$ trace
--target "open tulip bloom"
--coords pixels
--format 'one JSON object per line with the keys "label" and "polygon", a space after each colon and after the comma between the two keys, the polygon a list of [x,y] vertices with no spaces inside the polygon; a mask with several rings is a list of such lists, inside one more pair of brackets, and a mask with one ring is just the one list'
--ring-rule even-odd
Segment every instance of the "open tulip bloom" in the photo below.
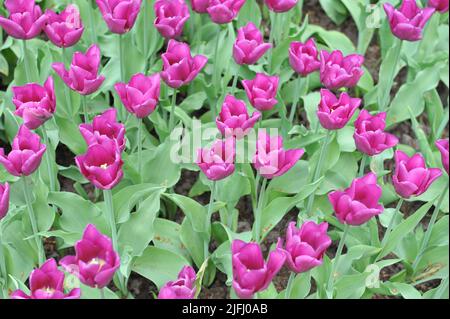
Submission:
{"label": "open tulip bloom", "polygon": [[447,138],[448,139],[443,139],[436,141],[436,146],[439,150],[441,154],[442,164],[448,175],[449,173],[449,139]]}
{"label": "open tulip bloom", "polygon": [[154,25],[162,36],[169,39],[174,38],[180,36],[183,30],[184,24],[186,23],[190,16],[188,7],[184,0],[157,0],[154,5],[156,19],[155,17]]}
{"label": "open tulip bloom", "polygon": [[246,0],[209,0],[209,5],[207,11],[211,19],[214,23],[221,24],[226,24],[234,20],[237,16],[240,10],[245,3]]}
{"label": "open tulip bloom", "polygon": [[239,29],[238,28],[236,41],[233,47],[233,56],[236,63],[240,65],[245,64],[249,65],[254,64],[273,46],[269,43],[265,43],[262,35],[258,28],[250,21],[247,25]]}
{"label": "open tulip bloom", "polygon": [[325,87],[331,90],[343,88],[352,88],[357,85],[364,72],[361,65],[364,63],[364,57],[358,54],[352,54],[345,57],[341,51],[337,50],[330,53],[324,50],[323,49],[320,53],[321,68],[320,66],[320,80]]}
{"label": "open tulip bloom", "polygon": [[290,10],[297,5],[298,0],[265,0],[264,2],[271,11],[278,13],[286,12]]}
{"label": "open tulip bloom", "polygon": [[163,286],[160,291],[158,295],[158,299],[192,299],[195,297],[196,291],[195,283],[196,279],[196,274],[194,269],[189,266],[184,266],[178,275],[178,279],[174,281],[170,281]]}
{"label": "open tulip bloom", "polygon": [[4,218],[8,212],[9,208],[10,192],[10,188],[9,183],[3,183],[5,184],[0,183],[0,220]]}
{"label": "open tulip bloom", "polygon": [[47,36],[56,46],[64,48],[70,47],[76,44],[80,39],[83,33],[84,29],[81,21],[80,14],[76,6],[72,5],[68,5],[59,15],[50,9],[45,12],[48,20],[44,26],[44,30]]}
{"label": "open tulip bloom", "polygon": [[140,10],[142,0],[96,0],[99,9],[108,27],[112,33],[121,34],[127,33],[133,27],[135,23]]}
{"label": "open tulip bloom", "polygon": [[435,9],[441,13],[445,13],[449,11],[449,0],[428,0],[428,6],[435,8]]}

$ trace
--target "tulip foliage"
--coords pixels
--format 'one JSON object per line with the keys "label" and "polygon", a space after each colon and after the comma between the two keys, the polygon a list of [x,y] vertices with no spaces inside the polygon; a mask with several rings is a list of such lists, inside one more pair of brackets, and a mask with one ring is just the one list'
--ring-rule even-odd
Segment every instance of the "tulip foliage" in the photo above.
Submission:
{"label": "tulip foliage", "polygon": [[[448,0],[95,0],[0,0],[0,283],[0,299],[133,298],[132,280],[147,280],[153,287],[147,298],[174,299],[210,298],[206,288],[221,284],[226,298],[328,299],[389,297],[418,298],[448,298],[449,276],[448,238],[449,234],[448,49]],[[347,23],[353,23],[351,35],[338,31]]]}

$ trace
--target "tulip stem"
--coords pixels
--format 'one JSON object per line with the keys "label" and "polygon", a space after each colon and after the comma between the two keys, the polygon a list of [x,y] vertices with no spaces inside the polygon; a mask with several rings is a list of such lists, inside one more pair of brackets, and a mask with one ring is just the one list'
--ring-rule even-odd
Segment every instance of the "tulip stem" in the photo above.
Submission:
{"label": "tulip stem", "polygon": [[401,208],[404,202],[404,200],[405,199],[401,198],[400,199],[398,202],[394,212],[389,222],[388,228],[387,229],[385,233],[381,243],[381,247],[384,247],[386,244],[393,227],[394,223],[397,213],[401,211]]}
{"label": "tulip stem", "polygon": [[174,128],[175,115],[175,111],[177,95],[177,91],[175,88],[172,97],[171,109],[170,113],[169,124],[169,133],[171,133]]}
{"label": "tulip stem", "polygon": [[45,262],[45,254],[42,242],[40,236],[37,234],[39,233],[38,226],[32,203],[31,195],[29,185],[27,185],[28,177],[23,176],[22,181],[22,185],[28,213],[33,233],[33,236],[37,247],[38,253],[39,266]]}
{"label": "tulip stem", "polygon": [[364,174],[366,162],[368,158],[368,155],[364,153],[361,160],[360,165],[358,176],[358,177],[362,177]]}
{"label": "tulip stem", "polygon": [[[394,39],[399,42],[395,43],[396,48],[392,47],[392,49],[395,53],[393,66],[390,70],[390,72],[389,77],[384,80],[388,81],[386,86],[383,90],[387,90],[383,92],[378,92],[378,96],[379,110],[381,111],[385,111],[390,101],[390,94],[394,80],[396,71],[399,63],[403,44],[403,40],[397,40],[397,38]],[[380,85],[379,89],[383,89]]]}
{"label": "tulip stem", "polygon": [[287,285],[287,287],[285,293],[285,299],[291,299],[292,286],[295,279],[296,274],[293,272],[291,272]]}
{"label": "tulip stem", "polygon": [[330,274],[328,279],[327,288],[328,296],[332,296],[330,297],[333,298],[333,290],[335,275],[335,271],[337,271],[338,270],[339,262],[348,233],[350,228],[348,224],[345,224],[345,226],[343,234],[338,246],[334,260],[334,261],[331,266]]}
{"label": "tulip stem", "polygon": [[429,223],[417,255],[412,266],[414,274],[415,273],[423,255],[429,243],[434,225],[435,225],[442,203],[449,188],[449,180],[438,200]]}
{"label": "tulip stem", "polygon": [[87,99],[85,95],[82,95],[81,97],[82,101],[84,117],[84,123],[88,123],[89,121],[89,113],[87,107]]}
{"label": "tulip stem", "polygon": [[210,199],[208,207],[207,218],[206,225],[209,225],[209,239],[204,241],[204,257],[205,261],[208,258],[209,254],[209,240],[211,235],[211,231],[210,227],[212,214],[213,212],[213,208],[216,194],[216,183],[217,182],[213,181],[211,187]]}
{"label": "tulip stem", "polygon": [[[70,112],[70,116],[65,112],[68,117],[70,117],[73,113],[73,109],[71,100],[69,87],[66,85],[64,85],[64,93],[66,101],[67,106],[67,110]],[[66,67],[66,49],[64,46],[62,49],[62,54],[64,66]]]}
{"label": "tulip stem", "polygon": [[213,122],[217,115],[217,105],[215,104],[218,104],[220,99],[220,76],[218,70],[219,63],[218,62],[218,58],[220,39],[220,37],[221,29],[219,25],[218,33],[217,31],[215,46],[214,53],[214,58],[213,79],[213,83],[217,98],[217,102],[215,103],[211,103],[211,108]]}
{"label": "tulip stem", "polygon": [[294,98],[292,106],[290,111],[289,120],[291,127],[294,123],[294,120],[299,100],[300,100],[300,96],[304,94],[305,88],[307,91],[309,84],[309,79],[307,76],[304,80],[300,77],[299,77],[296,82],[294,94]]}
{"label": "tulip stem", "polygon": [[125,82],[124,62],[123,59],[123,34],[119,35],[119,53],[120,67],[120,71],[121,81],[124,82]]}
{"label": "tulip stem", "polygon": [[3,239],[1,225],[0,226],[0,280],[2,277],[4,281],[0,288],[0,299],[7,299],[8,295],[8,275],[6,267],[6,260],[4,251],[3,246]]}
{"label": "tulip stem", "polygon": [[47,149],[45,153],[46,162],[49,180],[50,192],[56,191],[56,184],[54,178],[54,176],[52,170],[52,162],[50,156],[50,151],[51,147],[47,132],[45,127],[44,124],[41,128],[42,133],[45,145],[46,145]]}
{"label": "tulip stem", "polygon": [[231,89],[231,94],[233,97],[237,86],[237,83],[239,75],[240,66],[238,66],[238,68],[234,75]]}
{"label": "tulip stem", "polygon": [[32,81],[31,71],[30,69],[29,60],[27,52],[27,40],[24,40],[22,41],[23,45],[23,54],[24,64],[26,79],[27,83],[31,83]]}
{"label": "tulip stem", "polygon": [[265,205],[263,205],[265,197],[265,193],[267,185],[267,179],[263,177],[263,180],[260,192],[258,199],[258,204],[255,216],[254,217],[255,222],[254,223],[254,227],[253,232],[255,241],[259,243],[261,236],[260,237],[261,229],[261,222],[263,207]]}
{"label": "tulip stem", "polygon": [[106,299],[105,296],[104,288],[100,288],[99,291],[100,289],[100,296],[102,300]]}
{"label": "tulip stem", "polygon": [[277,26],[277,14],[273,12],[270,12],[271,22],[271,28],[269,36],[269,43],[272,44],[272,47],[268,56],[268,69],[270,75],[272,71],[272,65],[273,51],[275,47],[275,37]]}
{"label": "tulip stem", "polygon": [[144,56],[146,61],[145,66],[144,73],[146,76],[147,72],[148,52],[148,30],[147,28],[148,14],[147,10],[148,12],[147,6],[148,0],[144,0],[143,3],[143,9],[142,7],[143,13],[143,34]]}
{"label": "tulip stem", "polygon": [[88,16],[91,32],[91,43],[97,43],[96,26],[96,25],[94,22],[94,18],[93,14],[94,10],[91,4],[89,2],[88,5]]}
{"label": "tulip stem", "polygon": [[143,120],[141,119],[139,119],[138,124],[138,133],[137,137],[138,151],[138,171],[141,184],[142,182],[142,132]]}

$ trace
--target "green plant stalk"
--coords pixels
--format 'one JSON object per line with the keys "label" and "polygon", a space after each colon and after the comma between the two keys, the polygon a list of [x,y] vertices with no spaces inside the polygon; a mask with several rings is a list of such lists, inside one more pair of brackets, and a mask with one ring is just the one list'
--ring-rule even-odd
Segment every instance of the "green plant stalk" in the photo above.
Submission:
{"label": "green plant stalk", "polygon": [[398,64],[400,60],[403,43],[403,41],[401,40],[395,40],[400,42],[396,44],[399,48],[395,51],[396,53],[395,57],[394,55],[394,60],[395,62],[388,79],[385,79],[388,81],[388,85],[387,85],[389,92],[378,92],[381,97],[378,102],[379,102],[379,109],[381,112],[385,111],[390,101],[390,93],[395,77],[395,72],[397,68]]}
{"label": "green plant stalk", "polygon": [[285,294],[285,299],[291,299],[292,286],[296,275],[294,272],[291,272],[289,278]]}
{"label": "green plant stalk", "polygon": [[29,63],[29,60],[27,52],[27,40],[22,40],[23,46],[23,55],[25,71],[26,79],[27,83],[31,83],[32,81],[31,71]]}
{"label": "green plant stalk", "polygon": [[217,182],[213,181],[211,187],[210,199],[208,207],[206,225],[209,225],[209,234],[208,239],[204,241],[204,256],[205,260],[208,258],[209,254],[209,243],[211,234],[211,230],[210,226],[213,209],[216,193],[216,183]]}
{"label": "green plant stalk", "polygon": [[99,289],[100,291],[100,296],[102,300],[106,299],[105,296],[104,288]]}
{"label": "green plant stalk", "polygon": [[361,158],[360,166],[358,174],[358,177],[362,177],[364,175],[365,167],[368,157],[368,155],[364,153],[363,152],[362,160]]}
{"label": "green plant stalk", "polygon": [[87,100],[86,95],[83,95],[81,96],[83,108],[84,119],[84,123],[88,123],[89,121],[89,113],[87,107]]}
{"label": "green plant stalk", "polygon": [[[70,91],[69,87],[64,83],[64,93],[66,101],[67,107],[71,115],[75,112],[73,112],[73,107],[71,102]],[[66,67],[66,62],[67,64],[66,57],[66,48],[63,47],[62,50],[62,54],[64,66]]]}
{"label": "green plant stalk", "polygon": [[173,93],[172,98],[171,108],[169,122],[169,134],[171,133],[174,128],[175,115],[175,111],[177,94],[177,90],[175,88]]}
{"label": "green plant stalk", "polygon": [[142,6],[143,14],[143,21],[144,19],[143,28],[143,38],[144,52],[144,56],[146,60],[144,72],[145,75],[147,71],[147,67],[148,55],[147,57],[148,51],[148,30],[146,26],[146,22],[148,21],[148,10],[147,8],[148,4],[148,0],[143,0],[143,8]]}
{"label": "green plant stalk", "polygon": [[294,96],[294,100],[290,110],[289,121],[292,127],[293,124],[299,100],[300,100],[300,95],[303,93],[304,89],[308,87],[309,78],[307,77],[303,79],[302,77],[299,77],[296,82]]}
{"label": "green plant stalk", "polygon": [[32,204],[30,189],[27,184],[28,177],[23,175],[22,180],[22,186],[27,207],[27,209],[31,225],[35,242],[37,247],[38,253],[38,257],[39,265],[42,265],[45,261],[45,255],[43,246],[41,238],[38,234],[39,232],[36,218]]}
{"label": "green plant stalk", "polygon": [[138,148],[137,152],[138,158],[138,171],[141,184],[143,180],[142,177],[143,172],[142,167],[142,132],[143,120],[141,119],[139,119],[138,124],[138,129],[137,140]]}
{"label": "green plant stalk", "polygon": [[270,12],[271,20],[271,28],[269,36],[269,43],[272,44],[272,48],[270,48],[268,56],[268,69],[270,75],[272,71],[272,65],[273,51],[275,47],[275,37],[277,30],[277,16],[279,15],[272,12]]}
{"label": "green plant stalk", "polygon": [[4,282],[4,284],[0,289],[0,299],[7,299],[8,295],[8,276],[7,272],[6,267],[5,255],[3,247],[3,241],[2,230],[0,226],[0,278],[3,278]]}
{"label": "green plant stalk", "polygon": [[444,199],[447,191],[448,191],[449,187],[449,180],[446,185],[446,186],[443,191],[438,200],[429,223],[417,255],[412,266],[414,274],[415,273],[423,255],[429,243],[431,236],[433,228],[436,222]]}
{"label": "green plant stalk", "polygon": [[211,106],[212,118],[215,119],[217,115],[217,105],[215,104],[218,104],[220,99],[220,84],[219,86],[220,76],[218,70],[218,57],[220,40],[220,36],[221,30],[219,25],[219,29],[217,33],[216,38],[214,53],[214,58],[213,79],[213,84],[216,91],[217,101],[217,103],[211,103]]}
{"label": "green plant stalk", "polygon": [[238,65],[238,68],[233,77],[233,80],[231,89],[230,94],[234,96],[237,85],[237,82],[238,80],[240,67]]}
{"label": "green plant stalk", "polygon": [[123,34],[119,35],[119,51],[120,69],[120,73],[121,81],[124,82],[125,82],[125,74],[123,56]]}
{"label": "green plant stalk", "polygon": [[93,14],[94,10],[91,4],[92,3],[88,3],[88,15],[89,23],[91,27],[91,43],[97,43],[97,36],[95,27],[94,18]]}
{"label": "green plant stalk", "polygon": [[46,150],[44,157],[45,156],[48,174],[50,186],[50,190],[51,192],[56,191],[56,184],[54,179],[54,175],[52,171],[52,163],[49,150],[51,147],[46,128],[45,129],[45,124],[41,127],[41,131],[43,136],[44,142],[47,148],[47,152]]}
{"label": "green plant stalk", "polygon": [[334,273],[338,268],[340,259],[345,242],[346,239],[350,228],[348,224],[345,224],[345,226],[343,234],[338,246],[338,248],[335,256],[334,261],[331,266],[330,273],[328,280],[327,287],[328,296],[333,296],[334,280],[335,275]]}
{"label": "green plant stalk", "polygon": [[388,227],[385,233],[381,243],[381,247],[384,247],[387,242],[387,241],[392,230],[397,213],[400,211],[402,206],[404,202],[404,198],[400,198],[399,202],[398,202],[394,212],[392,216],[388,225]]}
{"label": "green plant stalk", "polygon": [[256,242],[260,241],[261,226],[261,222],[263,207],[263,203],[264,201],[267,184],[267,179],[263,177],[263,180],[258,200],[258,205],[255,216],[254,217],[255,221],[254,226],[254,238]]}

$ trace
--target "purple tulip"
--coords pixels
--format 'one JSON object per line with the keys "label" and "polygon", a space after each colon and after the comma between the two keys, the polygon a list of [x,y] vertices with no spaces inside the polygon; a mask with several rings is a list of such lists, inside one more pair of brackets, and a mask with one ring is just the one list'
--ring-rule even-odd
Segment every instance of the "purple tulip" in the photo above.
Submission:
{"label": "purple tulip", "polygon": [[75,45],[80,39],[83,33],[84,29],[80,18],[80,14],[76,6],[72,5],[68,5],[59,15],[50,9],[46,10],[47,22],[44,27],[44,31],[52,43],[59,47],[66,48]]}
{"label": "purple tulip", "polygon": [[321,64],[318,58],[319,53],[316,46],[314,39],[311,38],[304,43],[300,42],[291,42],[289,52],[289,59],[291,67],[299,74],[304,77],[320,69]]}
{"label": "purple tulip", "polygon": [[280,176],[284,174],[292,168],[304,154],[304,149],[283,150],[283,144],[282,137],[278,136],[272,137],[263,131],[258,133],[257,147],[256,152],[253,158],[253,165],[260,175],[268,179]]}
{"label": "purple tulip", "polygon": [[100,143],[89,145],[87,152],[83,155],[76,156],[75,159],[76,163],[84,177],[88,179],[96,187],[103,190],[109,190],[115,187],[121,180],[123,176],[122,165],[123,167],[123,162],[121,158],[121,153],[116,141],[108,139],[104,139]]}
{"label": "purple tulip", "polygon": [[321,265],[323,261],[323,256],[328,248],[333,243],[327,233],[328,223],[324,222],[319,225],[312,221],[307,221],[300,228],[296,228],[296,223],[292,221],[289,225],[286,232],[286,240],[285,249],[283,249],[283,242],[281,238],[279,240],[277,246],[280,249],[285,253],[287,263],[290,269],[296,273],[302,273]]}
{"label": "purple tulip", "polygon": [[120,259],[118,253],[113,248],[111,239],[98,231],[94,225],[88,224],[84,231],[82,239],[75,243],[76,256],[67,256],[60,260],[60,265],[68,272],[76,275],[82,283],[91,287],[101,289],[107,286],[111,281],[115,273],[120,268]]}
{"label": "purple tulip", "polygon": [[226,24],[230,22],[236,18],[240,10],[245,3],[246,0],[210,0],[208,5],[207,11],[211,19],[214,23],[221,24]]}
{"label": "purple tulip", "polygon": [[422,9],[417,5],[416,0],[403,0],[401,7],[397,9],[390,3],[384,3],[384,9],[388,18],[392,33],[398,38],[402,40],[413,41],[417,41],[421,40],[424,27],[435,11],[435,8],[428,8]]}
{"label": "purple tulip", "polygon": [[367,175],[353,180],[350,187],[342,191],[333,191],[328,196],[330,202],[333,208],[337,218],[341,223],[356,226],[364,224],[373,217],[382,213],[384,209],[379,203],[382,193],[382,188],[377,183],[377,179],[376,175],[372,173],[368,173]]}
{"label": "purple tulip", "polygon": [[19,129],[17,136],[14,139],[12,145],[12,149],[6,157],[3,148],[0,148],[0,162],[10,174],[18,177],[31,175],[39,166],[47,147],[41,143],[39,135],[31,132],[26,126],[22,125]]}
{"label": "purple tulip", "polygon": [[427,168],[422,154],[417,153],[411,157],[398,149],[395,153],[395,170],[392,179],[394,187],[398,195],[406,199],[410,198],[412,196],[418,196],[426,192],[433,182],[442,175],[441,169],[435,168]]}
{"label": "purple tulip", "polygon": [[216,119],[216,124],[219,130],[223,136],[228,137],[232,136],[240,139],[247,135],[254,126],[256,122],[260,119],[261,115],[258,111],[254,112],[250,118],[244,101],[235,98],[234,96],[228,95],[226,97],[219,115]]}
{"label": "purple tulip", "polygon": [[132,76],[129,83],[119,83],[115,84],[115,89],[128,112],[132,113],[138,118],[142,119],[150,115],[156,109],[160,96],[160,75],[156,74],[149,76],[140,73]]}
{"label": "purple tulip", "polygon": [[320,90],[321,96],[321,100],[318,108],[317,115],[320,123],[325,129],[332,130],[337,130],[343,128],[349,121],[352,117],[354,113],[361,103],[361,99],[357,98],[352,98],[345,92],[341,93],[339,99],[331,92],[325,89]]}
{"label": "purple tulip", "polygon": [[196,163],[209,180],[215,181],[223,179],[229,176],[234,173],[235,169],[234,161],[235,157],[235,142],[233,138],[229,138],[225,140],[218,140],[214,143],[210,149],[204,148],[198,150],[198,155]]}
{"label": "purple tulip", "polygon": [[32,271],[29,278],[31,294],[27,295],[21,290],[14,291],[11,295],[11,299],[79,299],[82,291],[78,288],[72,289],[67,295],[64,291],[64,282],[65,276],[64,272],[58,269],[56,261],[53,259],[49,259],[39,268]]}
{"label": "purple tulip", "polygon": [[111,32],[118,34],[123,34],[129,32],[134,25],[140,10],[142,0],[95,0],[105,21],[107,25]]}
{"label": "purple tulip", "polygon": [[242,83],[246,92],[248,98],[253,107],[261,111],[265,111],[270,110],[279,102],[276,98],[279,82],[279,76],[269,76],[262,73],[257,73],[255,78],[252,80],[243,80]]}
{"label": "purple tulip", "polygon": [[255,242],[246,243],[240,240],[234,240],[231,247],[232,253],[233,287],[239,298],[248,299],[252,298],[255,293],[265,290],[269,285],[275,276],[280,270],[284,264],[286,257],[282,250],[277,248],[269,254],[268,260],[266,263],[263,257],[260,246]]}
{"label": "purple tulip", "polygon": [[66,70],[64,63],[53,63],[52,66],[55,71],[68,87],[82,95],[89,95],[97,91],[105,79],[104,75],[99,77],[98,73],[101,60],[100,48],[96,45],[92,45],[84,55],[82,52],[75,52],[71,64],[69,71]]}
{"label": "purple tulip", "polygon": [[0,15],[0,25],[11,37],[25,40],[34,38],[40,34],[44,25],[47,20],[47,16],[42,14],[42,12],[39,6],[35,4],[35,0],[5,0],[5,6],[9,13],[8,19]]}
{"label": "purple tulip", "polygon": [[199,55],[192,57],[189,45],[172,39],[169,41],[167,50],[161,57],[163,61],[163,70],[161,73],[161,77],[166,83],[166,84],[172,88],[178,88],[191,82],[195,78],[205,65],[207,63],[207,59],[204,55]]}
{"label": "purple tulip", "polygon": [[442,163],[445,170],[446,170],[447,174],[449,174],[449,139],[447,138],[448,139],[443,139],[436,141],[435,145],[439,150],[441,154]]}
{"label": "purple tulip", "polygon": [[397,145],[399,141],[395,136],[384,131],[386,124],[385,122],[386,116],[385,112],[378,113],[377,115],[371,116],[367,110],[363,109],[360,113],[359,116],[355,122],[355,132],[353,136],[358,150],[370,156],[378,155],[384,151]]}
{"label": "purple tulip", "polygon": [[342,52],[338,50],[334,51],[330,54],[329,52],[322,50],[320,53],[321,68],[320,66],[320,79],[323,85],[329,89],[339,89],[344,87],[349,88],[355,87],[362,76],[364,72],[361,65],[364,63],[364,57],[358,54],[352,54],[344,57]]}
{"label": "purple tulip", "polygon": [[79,127],[81,133],[87,144],[90,146],[94,144],[102,144],[106,140],[112,140],[116,142],[118,147],[120,151],[124,150],[126,145],[125,134],[125,126],[122,124],[117,122],[117,110],[113,108],[109,108],[100,115],[94,117],[92,124],[81,124]]}
{"label": "purple tulip", "polygon": [[3,184],[1,182],[0,185],[0,220],[4,218],[6,215],[9,209],[10,189],[9,185],[7,182]]}
{"label": "purple tulip", "polygon": [[191,2],[192,10],[200,14],[206,13],[208,12],[207,10],[210,4],[210,0],[191,0]]}
{"label": "purple tulip", "polygon": [[157,0],[154,5],[155,14],[156,18],[155,19],[154,24],[157,29],[162,36],[169,39],[175,38],[181,35],[183,30],[184,24],[186,23],[190,16],[188,7],[184,0]]}
{"label": "purple tulip", "polygon": [[236,41],[233,47],[233,56],[236,63],[240,65],[244,64],[249,65],[255,64],[272,46],[270,43],[264,43],[263,36],[258,28],[250,21],[247,25],[239,29],[238,28]]}
{"label": "purple tulip", "polygon": [[428,0],[428,6],[435,8],[435,9],[441,13],[445,13],[449,11],[449,0]]}
{"label": "purple tulip", "polygon": [[56,101],[53,78],[50,76],[44,84],[44,86],[34,83],[30,83],[19,87],[17,86],[12,88],[13,94],[13,102],[16,107],[16,110],[14,114],[22,118],[26,127],[33,130],[36,129],[42,125],[53,116],[56,108]]}
{"label": "purple tulip", "polygon": [[270,10],[277,13],[281,13],[286,12],[290,10],[294,7],[295,7],[298,1],[299,0],[265,0],[265,3]]}
{"label": "purple tulip", "polygon": [[158,299],[192,299],[195,297],[196,291],[195,283],[196,279],[196,274],[194,269],[190,266],[184,266],[178,275],[178,279],[175,281],[170,281],[163,286],[159,292]]}

